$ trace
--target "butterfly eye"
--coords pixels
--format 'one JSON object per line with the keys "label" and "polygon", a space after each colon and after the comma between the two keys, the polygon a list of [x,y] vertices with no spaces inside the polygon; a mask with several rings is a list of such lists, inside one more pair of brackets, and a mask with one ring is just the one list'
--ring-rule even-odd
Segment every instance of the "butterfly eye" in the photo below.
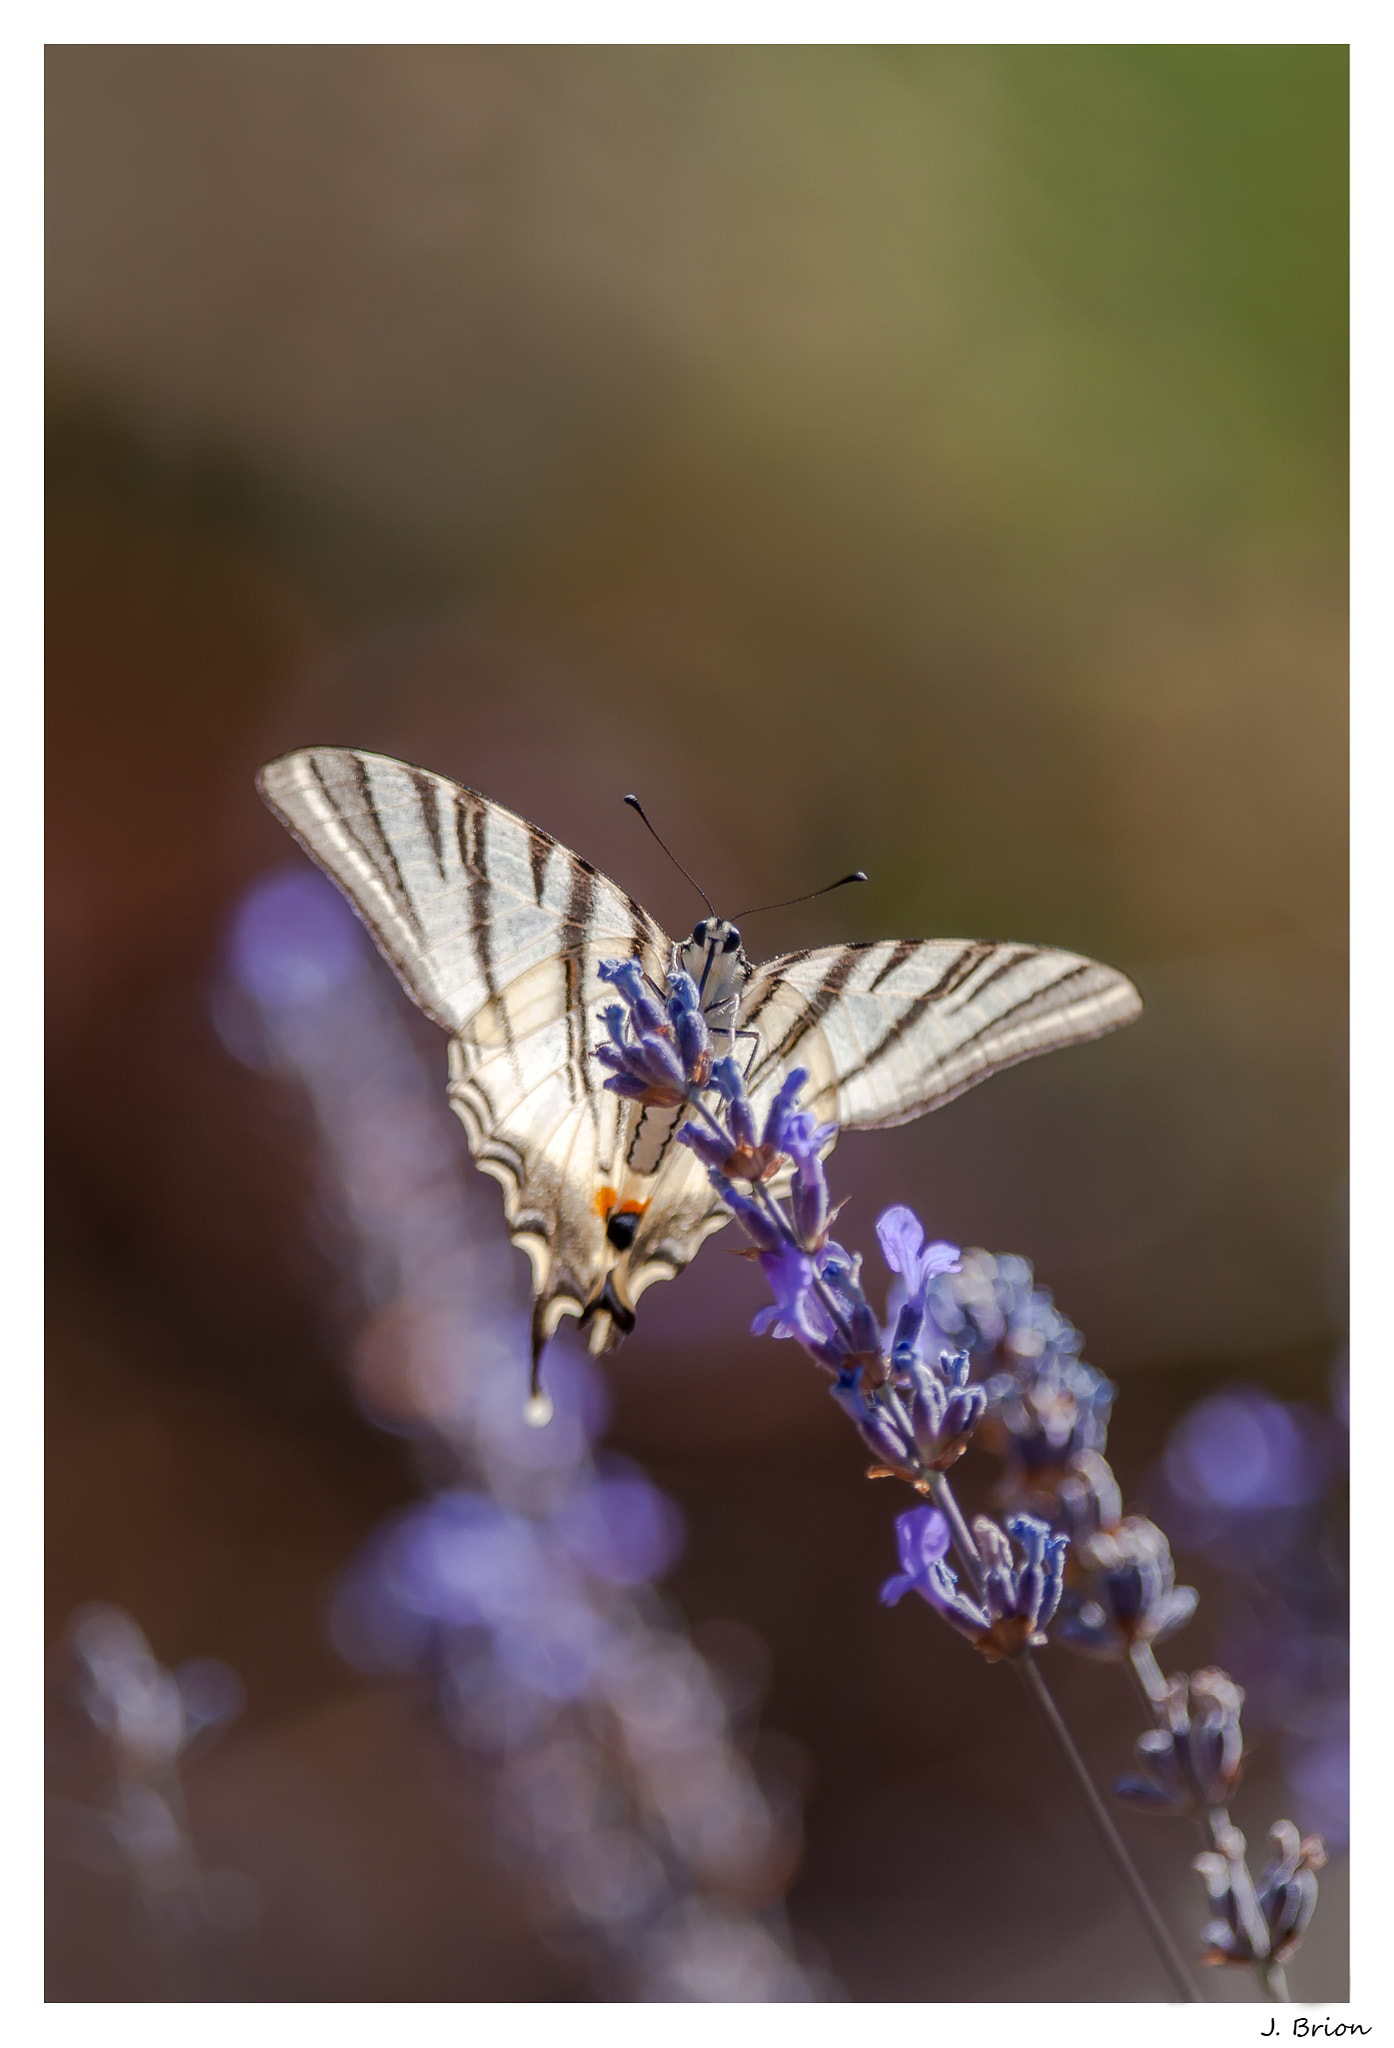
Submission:
{"label": "butterfly eye", "polygon": [[706,921],[702,920],[693,928],[692,939],[693,943],[699,946],[705,945],[707,936],[707,928]]}
{"label": "butterfly eye", "polygon": [[732,926],[724,943],[723,950],[728,953],[737,951],[741,944],[741,936],[738,929]]}

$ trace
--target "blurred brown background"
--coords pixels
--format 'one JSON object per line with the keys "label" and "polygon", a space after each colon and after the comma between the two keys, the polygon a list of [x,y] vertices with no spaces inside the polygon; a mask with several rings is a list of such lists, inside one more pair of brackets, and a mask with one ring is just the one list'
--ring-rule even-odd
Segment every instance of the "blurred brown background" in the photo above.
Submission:
{"label": "blurred brown background", "polygon": [[[1014,1071],[917,1126],[845,1142],[833,1165],[855,1243],[885,1201],[916,1202],[934,1234],[1028,1256],[1120,1389],[1111,1455],[1131,1501],[1186,1404],[1235,1380],[1320,1405],[1342,1328],[1345,822],[1345,52],[1336,46],[978,48],[61,48],[49,54],[51,1186],[51,1634],[91,1598],[128,1606],[163,1659],[216,1654],[246,1682],[245,1718],[188,1783],[195,1834],[260,1884],[267,1908],[235,1997],[318,2000],[555,1999],[592,1995],[531,1930],[524,1890],[436,1800],[407,1695],[350,1673],[323,1635],[326,1591],[379,1519],[419,1490],[407,1445],[363,1420],[348,1389],[333,1261],[309,1225],[312,1125],[294,1090],[237,1064],[214,1034],[208,996],[240,891],[296,854],[251,788],[263,759],[313,740],[388,750],[478,787],[559,834],[682,931],[694,904],[618,800],[635,788],[720,906],[769,900],[864,865],[871,886],[759,921],[750,950],[892,934],[1028,938],[1100,956],[1134,975],[1148,1008],[1130,1032]],[[922,1609],[880,1610],[893,1510],[805,1362],[742,1335],[759,1290],[713,1245],[676,1285],[656,1289],[615,1362],[611,1438],[682,1503],[690,1543],[668,1587],[689,1618],[746,1621],[773,1652],[764,1721],[807,1753],[807,1847],[790,1914],[852,2000],[1159,1996],[1108,1872],[1013,1693]],[[160,1996],[124,1937],[111,1881],[59,1868],[50,1996],[70,2000]],[[1048,1669],[1100,1775],[1125,1764],[1136,1717],[1121,1680],[1055,1652]],[[1202,1917],[1183,1827],[1126,1824],[1180,1931]],[[1339,1862],[1292,1980],[1299,1998],[1345,1996]],[[1292,1800],[1270,1742],[1239,1804],[1252,1843]],[[1207,1599],[1166,1663],[1221,1655],[1206,1565],[1180,1561]]]}

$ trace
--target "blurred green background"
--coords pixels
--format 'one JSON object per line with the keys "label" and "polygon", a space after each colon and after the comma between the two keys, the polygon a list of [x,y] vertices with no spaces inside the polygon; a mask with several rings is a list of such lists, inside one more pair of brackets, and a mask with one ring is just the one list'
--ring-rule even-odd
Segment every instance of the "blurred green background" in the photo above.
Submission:
{"label": "blurred green background", "polygon": [[[79,1598],[124,1600],[166,1657],[188,1645],[237,1663],[270,1730],[361,1689],[316,1638],[315,1601],[362,1532],[415,1482],[342,1394],[326,1262],[305,1225],[308,1133],[267,1083],[235,1069],[207,1023],[207,986],[237,892],[292,853],[250,788],[259,761],[311,740],[384,748],[484,789],[575,845],[681,931],[694,905],[617,800],[633,787],[721,906],[769,900],[864,865],[870,887],[763,920],[749,950],[895,934],[1021,938],[1098,955],[1135,976],[1148,1012],[1126,1035],[1017,1070],[919,1126],[843,1145],[836,1163],[864,1229],[882,1200],[919,1201],[934,1233],[1029,1255],[1121,1388],[1134,1489],[1181,1404],[1229,1377],[1321,1401],[1343,1318],[1347,54],[1341,46],[60,48],[48,58],[53,1141],[55,1193],[54,1627]],[[615,1370],[616,1436],[683,1500],[695,1537],[675,1588],[688,1610],[740,1611],[775,1644],[774,1715],[817,1759],[806,1921],[824,1931],[875,1890],[817,1872],[820,1816],[876,1810],[794,1677],[805,1673],[781,1588],[747,1561],[767,1538],[756,1472],[816,1473],[817,1514],[861,1516],[864,1560],[844,1590],[864,1642],[883,1544],[854,1456],[785,1358],[742,1337],[746,1297],[712,1251],[679,1284],[655,1290]],[[378,1977],[273,1977],[280,1997],[530,1996],[514,1990],[402,1990],[385,1945]],[[980,1996],[935,1980],[877,1993],[836,1953],[854,1996]],[[1304,1991],[1340,1995],[1335,1931]],[[722,1402],[755,1374],[770,1389],[739,1422]],[[80,1926],[60,1967],[90,1995]],[[95,1018],[111,1086],[89,1085]],[[847,1870],[876,1868],[863,1821]]]}

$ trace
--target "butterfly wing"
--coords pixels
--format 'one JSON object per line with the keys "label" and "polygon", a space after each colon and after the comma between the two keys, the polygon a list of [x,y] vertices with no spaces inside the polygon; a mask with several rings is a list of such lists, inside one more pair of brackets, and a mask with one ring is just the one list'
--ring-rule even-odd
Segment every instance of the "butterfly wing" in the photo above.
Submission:
{"label": "butterfly wing", "polygon": [[811,1082],[805,1100],[824,1119],[844,1128],[874,1129],[897,1125],[939,1106],[997,1071],[1040,1053],[1098,1036],[1135,1019],[1142,1006],[1133,984],[1113,969],[1069,953],[1023,945],[962,941],[881,941],[784,955],[758,967],[745,991],[740,1028],[757,1032],[760,1043],[751,1069],[751,1093],[767,1100],[791,1065],[807,1066]]}
{"label": "butterfly wing", "polygon": [[[450,1036],[450,1096],[478,1165],[501,1183],[510,1235],[528,1254],[533,1268],[535,1354],[565,1313],[589,1317],[593,1349],[631,1325],[633,1300],[651,1280],[675,1273],[725,1214],[685,1149],[670,1142],[640,1175],[626,1166],[637,1122],[634,1106],[605,1090],[591,1050],[600,1034],[596,1013],[613,994],[598,979],[600,961],[632,955],[661,983],[673,950],[661,928],[618,887],[546,833],[477,793],[387,757],[337,748],[311,748],[275,761],[257,779],[264,798],[305,849],[343,890],[412,997]],[[633,1242],[621,1254],[606,1236],[607,1208],[624,1201],[639,1218]]]}

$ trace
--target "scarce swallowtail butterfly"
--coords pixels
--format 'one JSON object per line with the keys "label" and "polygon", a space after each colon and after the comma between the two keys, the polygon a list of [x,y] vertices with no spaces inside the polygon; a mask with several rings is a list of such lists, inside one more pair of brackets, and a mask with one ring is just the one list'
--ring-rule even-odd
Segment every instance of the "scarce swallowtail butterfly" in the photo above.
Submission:
{"label": "scarce swallowtail butterfly", "polygon": [[887,940],[799,950],[753,966],[732,923],[711,916],[677,945],[626,892],[540,829],[476,792],[381,754],[315,746],[273,761],[257,777],[263,799],[344,893],[415,1002],[449,1034],[449,1095],[478,1166],[501,1182],[508,1231],[532,1262],[534,1379],[542,1347],[565,1315],[581,1318],[593,1353],[610,1348],[634,1327],[636,1302],[651,1283],[675,1276],[728,1217],[697,1156],[672,1138],[685,1110],[654,1110],[607,1091],[593,1048],[602,1034],[597,1014],[614,993],[598,979],[601,961],[632,956],[657,986],[679,965],[698,982],[715,1052],[730,1051],[739,1033],[752,1103],[760,1116],[792,1065],[809,1070],[803,1105],[841,1129],[882,1129],[920,1116],[1008,1065],[1124,1026],[1141,1012],[1139,994],[1121,973],[1074,954],[1022,944],[959,940]]}

